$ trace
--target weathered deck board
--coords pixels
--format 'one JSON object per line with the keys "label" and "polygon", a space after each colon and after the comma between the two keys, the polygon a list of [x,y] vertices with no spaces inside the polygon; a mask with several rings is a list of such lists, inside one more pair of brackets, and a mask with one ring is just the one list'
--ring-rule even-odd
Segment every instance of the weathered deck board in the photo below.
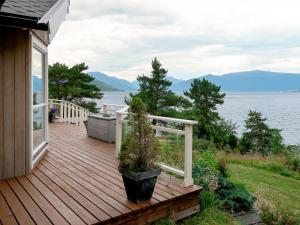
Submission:
{"label": "weathered deck board", "polygon": [[128,201],[121,176],[118,171],[118,161],[114,156],[114,145],[109,144],[87,137],[84,128],[73,125],[56,123],[49,126],[50,138],[48,152],[31,173],[26,176],[0,181],[0,224],[108,224],[144,224],[163,217],[170,216],[179,219],[199,210],[198,204],[200,188],[196,186],[184,188],[181,182],[165,175],[159,175],[153,197],[150,201],[138,204]]}

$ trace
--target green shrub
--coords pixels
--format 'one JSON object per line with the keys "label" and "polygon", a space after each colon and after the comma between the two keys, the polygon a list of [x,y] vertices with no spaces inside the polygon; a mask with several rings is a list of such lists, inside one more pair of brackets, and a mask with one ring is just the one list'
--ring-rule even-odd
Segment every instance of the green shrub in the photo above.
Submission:
{"label": "green shrub", "polygon": [[202,163],[196,163],[198,164],[193,164],[193,175],[194,183],[203,187],[205,190],[214,191],[218,188],[218,186],[219,172],[212,168],[206,165],[200,164]]}
{"label": "green shrub", "polygon": [[218,198],[222,203],[222,204],[225,208],[234,212],[245,211],[247,211],[251,209],[255,201],[255,197],[252,196],[244,187],[233,184],[229,179],[220,176],[219,181],[219,187],[216,191],[216,194]]}
{"label": "green shrub", "polygon": [[216,146],[212,140],[208,140],[196,138],[194,138],[193,141],[193,149],[199,151],[216,151]]}
{"label": "green shrub", "polygon": [[290,210],[286,208],[284,209],[278,206],[276,207],[264,204],[261,207],[261,217],[263,221],[266,225],[295,225],[299,224],[299,221],[297,221],[295,214]]}
{"label": "green shrub", "polygon": [[288,156],[287,160],[286,164],[287,163],[288,168],[295,171],[300,172],[300,154],[290,154],[292,155]]}

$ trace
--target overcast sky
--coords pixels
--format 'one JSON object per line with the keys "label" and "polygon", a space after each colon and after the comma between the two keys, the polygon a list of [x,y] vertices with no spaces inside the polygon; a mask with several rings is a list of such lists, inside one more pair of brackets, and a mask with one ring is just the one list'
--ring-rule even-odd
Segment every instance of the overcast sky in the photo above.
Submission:
{"label": "overcast sky", "polygon": [[169,74],[177,78],[186,79],[210,73],[217,74],[257,69],[300,73],[300,0],[169,0],[71,0],[70,12],[49,48],[49,63],[60,62],[69,65],[82,62],[87,62],[90,71],[99,71],[125,79],[132,80],[142,73],[149,74],[151,60],[156,56],[168,70]]}

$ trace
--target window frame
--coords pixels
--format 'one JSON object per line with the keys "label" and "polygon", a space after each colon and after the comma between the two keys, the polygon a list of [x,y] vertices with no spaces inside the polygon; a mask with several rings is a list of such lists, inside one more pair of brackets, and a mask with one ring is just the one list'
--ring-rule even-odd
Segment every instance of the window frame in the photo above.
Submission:
{"label": "window frame", "polygon": [[[30,73],[31,80],[30,84],[31,108],[30,113],[31,113],[30,117],[31,121],[30,124],[31,128],[31,136],[30,134],[31,142],[31,152],[32,168],[40,158],[43,155],[47,148],[48,142],[48,53],[47,46],[41,41],[33,34],[31,34],[32,41],[31,54],[31,58],[32,60],[32,55],[33,49],[37,50],[38,51],[42,54],[42,62],[43,60],[42,67],[42,71],[44,78],[44,102],[40,104],[34,105],[33,102],[33,93],[32,72],[32,67],[33,63],[31,59],[31,75]],[[44,108],[45,110],[45,116],[44,114],[45,122],[45,141],[44,141],[34,149],[33,142],[33,114],[35,108]]]}

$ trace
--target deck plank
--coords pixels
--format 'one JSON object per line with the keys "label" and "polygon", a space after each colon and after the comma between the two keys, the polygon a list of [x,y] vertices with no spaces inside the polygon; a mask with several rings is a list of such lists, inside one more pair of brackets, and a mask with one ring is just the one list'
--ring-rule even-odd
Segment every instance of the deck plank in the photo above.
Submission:
{"label": "deck plank", "polygon": [[44,184],[35,176],[32,174],[31,174],[27,176],[28,180],[35,186],[48,201],[59,211],[70,224],[76,224],[81,225],[86,223],[73,211],[61,200]]}
{"label": "deck plank", "polygon": [[152,199],[139,205],[128,200],[122,178],[118,170],[118,161],[115,157],[115,146],[92,138],[88,137],[84,128],[69,124],[55,123],[49,125],[49,142],[48,151],[29,175],[6,180],[0,182],[0,224],[18,224],[22,225],[33,224],[59,224],[63,225],[72,224],[136,224],[144,224],[169,215],[174,218],[181,218],[184,214],[197,212],[198,206],[200,187],[196,186],[184,188],[181,180],[174,179],[163,174],[158,177]]}
{"label": "deck plank", "polygon": [[35,224],[31,217],[27,212],[25,208],[24,208],[22,204],[9,186],[7,182],[5,181],[0,183],[0,190],[2,193],[13,213],[17,220],[19,224],[33,225]]}
{"label": "deck plank", "polygon": [[18,225],[18,224],[14,216],[6,202],[1,192],[0,193],[0,220],[2,225]]}
{"label": "deck plank", "polygon": [[32,198],[39,206],[51,221],[53,224],[58,225],[68,225],[69,223],[64,218],[54,207],[51,203],[47,201],[47,200],[37,189],[26,177],[18,177],[17,179],[19,182],[27,192]]}
{"label": "deck plank", "polygon": [[10,179],[7,181],[10,186],[17,196],[18,198],[31,216],[36,224],[41,225],[50,225],[52,224],[42,211],[36,204],[28,194],[18,182],[15,178],[14,179]]}

